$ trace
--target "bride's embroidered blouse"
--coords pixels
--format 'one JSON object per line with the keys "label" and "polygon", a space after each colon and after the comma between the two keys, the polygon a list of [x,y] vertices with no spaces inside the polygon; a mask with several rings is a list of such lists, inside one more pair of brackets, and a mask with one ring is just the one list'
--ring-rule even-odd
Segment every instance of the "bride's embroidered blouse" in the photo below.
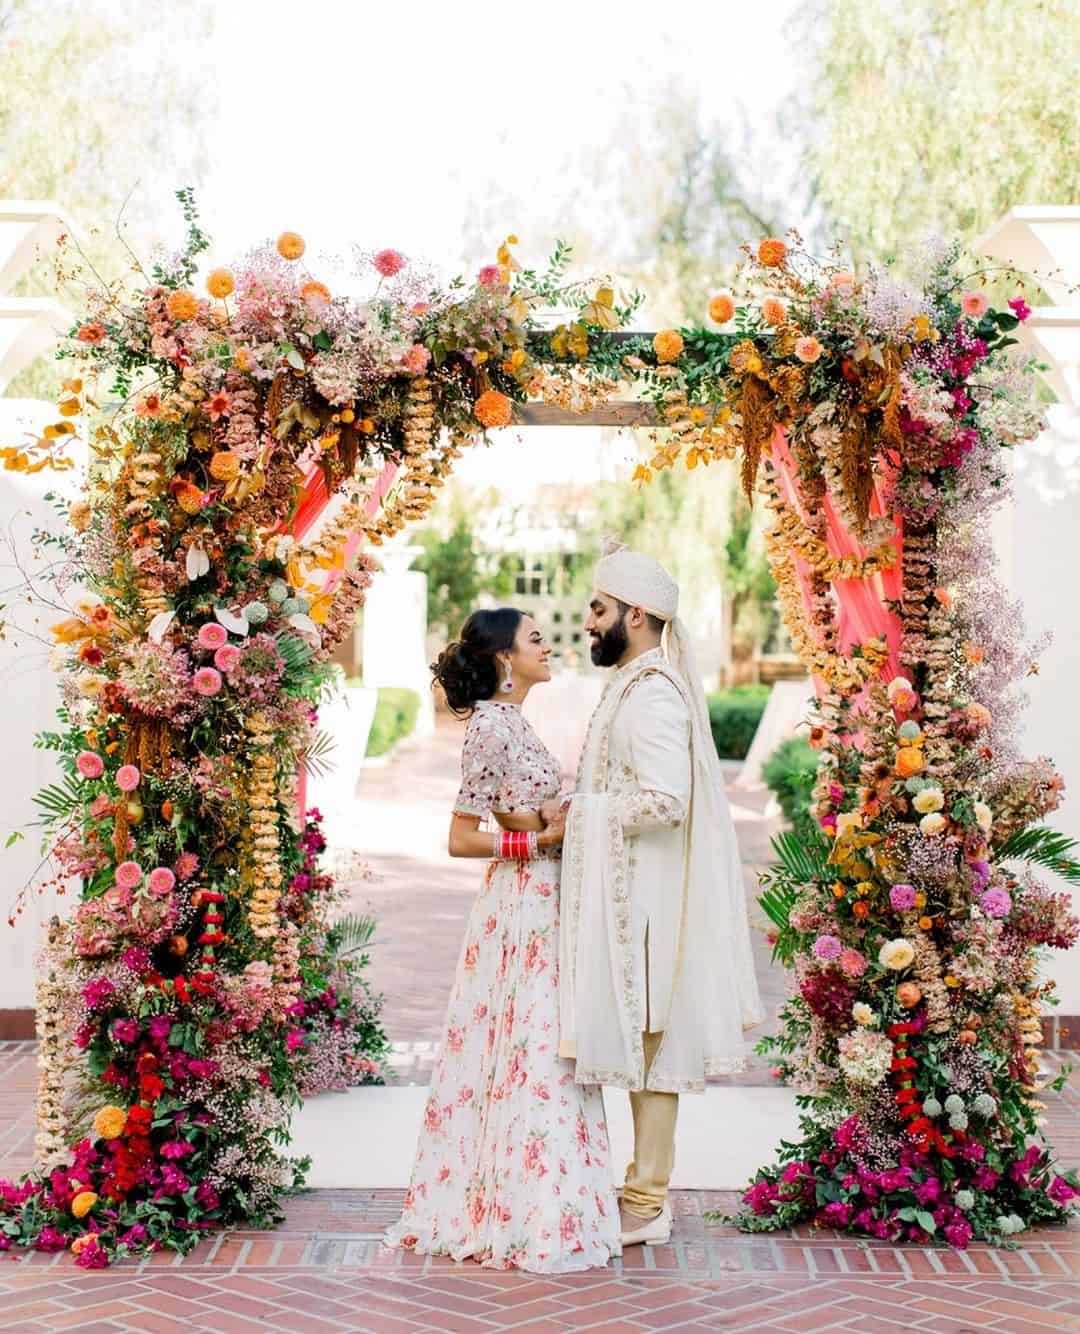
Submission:
{"label": "bride's embroidered blouse", "polygon": [[561,777],[558,762],[541,741],[517,705],[492,700],[478,701],[467,726],[462,753],[462,784],[454,808],[456,813],[485,817],[492,811],[537,810],[546,801],[559,795]]}

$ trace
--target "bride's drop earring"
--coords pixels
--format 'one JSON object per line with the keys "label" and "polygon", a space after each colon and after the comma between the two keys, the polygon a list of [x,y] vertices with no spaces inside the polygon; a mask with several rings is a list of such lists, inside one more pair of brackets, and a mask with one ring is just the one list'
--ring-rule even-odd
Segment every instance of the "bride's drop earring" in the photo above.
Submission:
{"label": "bride's drop earring", "polygon": [[501,684],[500,688],[503,693],[510,693],[514,690],[514,685],[512,677],[512,669],[508,660],[504,665],[504,678]]}

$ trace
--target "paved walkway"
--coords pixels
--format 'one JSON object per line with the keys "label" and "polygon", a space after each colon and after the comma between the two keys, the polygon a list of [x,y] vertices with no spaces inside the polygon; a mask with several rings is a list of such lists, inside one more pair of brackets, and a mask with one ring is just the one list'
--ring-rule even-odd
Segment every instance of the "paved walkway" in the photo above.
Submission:
{"label": "paved walkway", "polygon": [[[78,1331],[82,1334],[278,1331],[289,1334],[515,1331],[522,1334],[594,1329],[616,1334],[671,1330],[784,1331],[932,1331],[936,1334],[1043,1334],[1080,1329],[1080,1225],[1031,1234],[1013,1251],[974,1246],[968,1252],[891,1246],[812,1229],[750,1237],[704,1219],[706,1211],[734,1209],[735,1194],[683,1190],[673,1196],[676,1223],[671,1246],[633,1250],[605,1271],[552,1279],[500,1273],[386,1250],[378,1243],[382,1230],[399,1213],[402,1191],[318,1190],[287,1202],[285,1223],[268,1233],[234,1230],[208,1240],[184,1260],[165,1253],[91,1274],[78,1270],[67,1255],[0,1253],[0,1331]],[[372,976],[387,993],[386,1026],[400,1046],[395,1059],[400,1080],[423,1082],[430,1070],[460,940],[479,869],[444,857],[443,840],[454,791],[458,732],[442,727],[432,742],[400,750],[388,766],[364,771],[350,842],[366,849],[377,879],[356,888],[355,907],[371,906],[380,920]],[[0,1044],[0,1175],[26,1169],[32,1147],[34,1066],[32,1043]],[[1065,1163],[1080,1162],[1080,1075],[1074,1075],[1062,1096],[1047,1096],[1049,1133]],[[767,861],[770,824],[761,817],[763,799],[742,797],[736,815],[751,895],[754,865]],[[769,1007],[783,995],[783,979],[758,938],[759,977]],[[761,1063],[744,1082],[769,1080]],[[717,1135],[738,1133],[735,1127],[717,1126]]]}

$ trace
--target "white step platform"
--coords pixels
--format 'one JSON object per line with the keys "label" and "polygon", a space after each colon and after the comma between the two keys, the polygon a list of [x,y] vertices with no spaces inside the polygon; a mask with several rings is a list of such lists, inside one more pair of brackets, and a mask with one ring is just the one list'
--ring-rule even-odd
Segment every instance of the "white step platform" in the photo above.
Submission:
{"label": "white step platform", "polygon": [[[424,1086],[358,1088],[344,1092],[323,1094],[308,1101],[294,1118],[291,1152],[313,1158],[308,1185],[320,1188],[406,1188],[409,1181],[417,1135],[428,1091]],[[798,1125],[794,1094],[785,1088],[713,1086],[703,1094],[688,1094],[681,1097],[673,1187],[685,1189],[740,1189],[758,1168],[772,1161],[780,1139],[797,1139]],[[612,1168],[619,1182],[631,1157],[632,1129],[627,1095],[616,1090],[604,1090],[613,1149]]]}

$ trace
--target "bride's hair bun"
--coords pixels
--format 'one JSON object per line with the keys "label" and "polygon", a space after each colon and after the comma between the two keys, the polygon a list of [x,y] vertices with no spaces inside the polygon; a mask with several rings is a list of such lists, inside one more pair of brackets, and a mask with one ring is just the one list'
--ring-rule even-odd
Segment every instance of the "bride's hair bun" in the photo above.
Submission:
{"label": "bride's hair bun", "polygon": [[470,713],[478,701],[490,699],[496,695],[500,677],[496,654],[512,650],[522,613],[514,608],[474,611],[463,627],[459,639],[448,644],[431,668],[435,679],[443,689],[451,711],[460,716]]}

